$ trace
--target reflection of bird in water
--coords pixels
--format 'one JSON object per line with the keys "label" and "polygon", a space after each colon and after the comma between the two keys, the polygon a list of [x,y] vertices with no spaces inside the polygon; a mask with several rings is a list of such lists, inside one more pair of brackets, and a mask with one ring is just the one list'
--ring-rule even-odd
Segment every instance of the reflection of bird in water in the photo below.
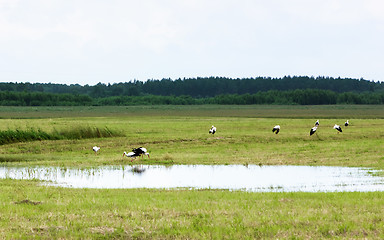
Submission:
{"label": "reflection of bird in water", "polygon": [[141,166],[134,166],[131,171],[134,173],[139,173],[140,174],[146,171],[146,169]]}

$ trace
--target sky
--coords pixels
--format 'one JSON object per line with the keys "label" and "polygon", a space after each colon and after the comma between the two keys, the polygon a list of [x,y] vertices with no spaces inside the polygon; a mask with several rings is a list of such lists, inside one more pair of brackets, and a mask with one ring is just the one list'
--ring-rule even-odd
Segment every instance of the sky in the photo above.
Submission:
{"label": "sky", "polygon": [[233,78],[302,76],[321,76],[364,79],[374,81],[384,81],[384,0],[225,0],[32,0],[0,0],[0,82],[29,82],[92,85],[99,83],[110,84],[137,80],[142,81],[167,78],[177,79],[215,76]]}

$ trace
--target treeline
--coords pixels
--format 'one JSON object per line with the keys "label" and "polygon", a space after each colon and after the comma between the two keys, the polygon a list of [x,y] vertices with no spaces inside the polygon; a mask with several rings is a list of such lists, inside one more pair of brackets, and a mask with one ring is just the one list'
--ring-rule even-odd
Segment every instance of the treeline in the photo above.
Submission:
{"label": "treeline", "polygon": [[171,96],[190,96],[194,98],[206,98],[215,97],[221,95],[235,94],[239,95],[250,94],[255,94],[274,90],[286,92],[287,91],[312,89],[325,90],[329,90],[337,93],[352,92],[356,93],[384,91],[384,84],[380,82],[374,82],[362,79],[320,77],[296,76],[288,76],[281,78],[275,78],[265,77],[234,79],[222,77],[213,77],[199,78],[150,80],[145,82],[139,81],[134,81],[122,83],[108,84],[104,84],[100,83],[93,86],[88,85],[82,86],[78,84],[67,85],[63,84],[41,83],[0,83],[0,91],[5,92],[15,92],[69,94],[77,96],[84,95],[94,98],[104,98],[120,96],[144,96],[148,95]]}
{"label": "treeline", "polygon": [[330,90],[308,89],[303,90],[298,89],[296,90],[283,91],[273,90],[251,94],[224,94],[211,97],[202,97],[198,98],[186,95],[178,96],[143,95],[141,96],[116,96],[100,98],[93,98],[87,95],[69,94],[64,94],[16,92],[0,92],[0,105],[7,106],[100,106],[113,106],[136,105],[188,105],[211,104],[221,104],[229,105],[234,104],[238,105],[259,104],[286,104],[309,105],[334,104],[384,104],[384,91],[356,93],[358,92],[346,92],[340,93]]}
{"label": "treeline", "polygon": [[5,106],[75,106],[94,105],[94,99],[89,96],[85,95],[71,94],[55,94],[51,93],[29,92],[18,92],[0,91],[0,105]]}

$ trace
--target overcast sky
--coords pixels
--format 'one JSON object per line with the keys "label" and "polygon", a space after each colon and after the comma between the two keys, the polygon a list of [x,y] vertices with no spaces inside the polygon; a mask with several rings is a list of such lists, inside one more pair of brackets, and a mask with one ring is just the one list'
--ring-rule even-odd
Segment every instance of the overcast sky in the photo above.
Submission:
{"label": "overcast sky", "polygon": [[230,0],[59,0],[0,0],[0,82],[30,82],[76,84],[88,84],[126,82],[133,80],[145,81],[149,79],[202,77],[217,76],[235,78],[266,76],[275,77],[299,75],[361,78],[377,81],[384,81],[384,0]]}

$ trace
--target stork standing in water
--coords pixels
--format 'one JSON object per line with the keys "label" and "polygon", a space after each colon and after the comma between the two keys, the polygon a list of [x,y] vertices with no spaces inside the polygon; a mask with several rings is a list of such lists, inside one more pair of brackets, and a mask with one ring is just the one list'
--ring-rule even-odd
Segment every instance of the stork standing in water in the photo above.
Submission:
{"label": "stork standing in water", "polygon": [[133,152],[137,154],[139,154],[139,156],[147,155],[148,157],[149,158],[150,158],[149,154],[146,148],[142,147],[138,147],[140,148],[133,148],[132,151]]}
{"label": "stork standing in water", "polygon": [[336,124],[335,124],[333,128],[337,130],[339,134],[339,132],[342,132],[342,130],[340,126]]}
{"label": "stork standing in water", "polygon": [[209,131],[210,135],[212,132],[212,135],[214,135],[216,131],[216,127],[215,127],[212,125],[211,129]]}
{"label": "stork standing in water", "polygon": [[272,129],[272,133],[273,132],[276,134],[278,134],[280,130],[280,126],[278,125],[277,125]]}
{"label": "stork standing in water", "polygon": [[349,120],[347,120],[344,125],[345,127],[349,126]]}
{"label": "stork standing in water", "polygon": [[316,132],[317,128],[317,126],[316,126],[312,128],[311,128],[310,132],[310,136],[314,134]]}
{"label": "stork standing in water", "polygon": [[100,149],[100,147],[95,146],[91,149],[95,152],[96,155],[97,153]]}
{"label": "stork standing in water", "polygon": [[315,123],[315,127],[318,127],[319,125],[319,121],[318,119]]}

